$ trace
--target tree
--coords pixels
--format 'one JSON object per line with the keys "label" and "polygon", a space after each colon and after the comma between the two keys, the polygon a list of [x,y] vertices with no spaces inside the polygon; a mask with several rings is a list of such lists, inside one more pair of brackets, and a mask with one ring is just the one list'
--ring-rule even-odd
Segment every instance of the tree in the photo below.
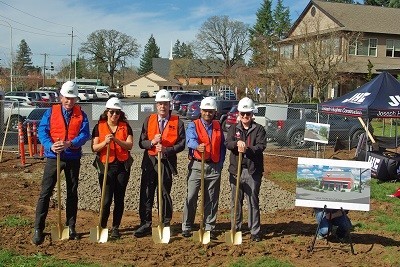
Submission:
{"label": "tree", "polygon": [[276,40],[281,40],[285,38],[291,27],[290,16],[290,12],[288,7],[283,6],[283,2],[282,0],[278,0],[276,7],[273,12],[273,35],[275,36]]}
{"label": "tree", "polygon": [[390,0],[389,5],[389,7],[394,8],[400,8],[400,0]]}
{"label": "tree", "polygon": [[381,6],[388,7],[389,5],[390,0],[364,0],[364,4],[367,5]]}
{"label": "tree", "polygon": [[157,45],[154,37],[152,34],[145,46],[144,51],[140,61],[140,66],[138,71],[139,75],[142,75],[152,70],[153,69],[152,64],[152,59],[155,58],[159,58],[160,49]]}
{"label": "tree", "polygon": [[18,49],[16,54],[16,58],[14,64],[13,63],[14,71],[15,75],[26,76],[29,72],[30,71],[34,70],[35,68],[32,64],[32,62],[31,57],[32,53],[30,48],[24,39],[22,39],[18,47]]}
{"label": "tree", "polygon": [[110,77],[110,86],[114,89],[115,79],[115,73],[118,68],[122,66],[126,58],[136,58],[138,55],[140,46],[134,38],[118,31],[114,30],[108,30],[102,29],[94,32],[89,35],[86,42],[82,43],[81,52],[89,54],[91,57],[92,62],[97,62],[100,64],[105,64],[107,67],[107,71]]}
{"label": "tree", "polygon": [[205,55],[207,57],[214,59],[222,60],[224,63],[224,70],[225,82],[229,84],[228,77],[229,77],[231,68],[236,64],[244,59],[244,57],[250,49],[249,42],[249,26],[239,21],[231,21],[228,16],[213,16],[203,23],[199,31],[196,36],[196,47],[200,53]]}
{"label": "tree", "polygon": [[185,58],[194,58],[194,53],[193,48],[191,44],[180,43],[180,42],[181,41],[177,40],[173,48],[172,54],[174,59]]}
{"label": "tree", "polygon": [[[281,70],[290,67],[290,71],[286,72],[288,77],[290,77],[291,83],[285,83],[288,85],[296,84],[304,88],[304,85],[312,85],[314,89],[314,96],[317,97],[319,102],[323,102],[327,96],[328,88],[342,78],[338,73],[340,73],[340,66],[343,61],[343,57],[346,53],[348,48],[346,46],[342,47],[343,40],[354,40],[358,33],[347,33],[335,31],[334,25],[329,25],[321,24],[323,18],[319,17],[315,17],[311,19],[305,19],[299,24],[297,28],[299,32],[298,37],[290,43],[281,44],[280,51],[279,68],[273,72],[278,75],[284,72]],[[293,79],[301,76],[306,78],[302,85]],[[301,75],[290,74],[294,69]]]}

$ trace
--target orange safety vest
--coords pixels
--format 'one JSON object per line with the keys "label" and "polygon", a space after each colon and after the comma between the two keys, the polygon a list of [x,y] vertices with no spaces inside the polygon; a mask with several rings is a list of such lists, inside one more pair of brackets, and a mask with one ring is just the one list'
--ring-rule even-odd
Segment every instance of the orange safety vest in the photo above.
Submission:
{"label": "orange safety vest", "polygon": [[[114,162],[115,158],[122,162],[128,160],[129,152],[114,142],[111,142],[110,147],[109,162]],[[120,140],[126,141],[128,135],[128,127],[126,122],[119,122],[114,137]],[[99,137],[99,142],[103,142],[105,140],[105,136],[112,133],[106,121],[101,121],[98,123]],[[102,149],[99,153],[100,159],[102,163],[106,162],[106,156],[107,149]]]}
{"label": "orange safety vest", "polygon": [[59,140],[70,141],[74,139],[79,133],[83,120],[83,115],[80,106],[75,105],[72,110],[72,112],[69,124],[67,125],[62,112],[61,104],[57,104],[52,106],[51,110],[50,121],[50,135],[53,142]]}
{"label": "orange safety vest", "polygon": [[[220,159],[221,134],[221,130],[220,123],[216,120],[212,120],[212,128],[211,141],[209,136],[205,127],[201,121],[201,118],[194,121],[199,143],[205,143],[205,152],[204,156],[205,160],[210,160],[215,163],[218,163]],[[196,159],[201,160],[201,153],[195,149],[193,155]]]}
{"label": "orange safety vest", "polygon": [[[169,119],[163,130],[161,138],[161,145],[167,147],[171,147],[175,144],[178,139],[179,133],[179,117],[175,115],[170,115]],[[147,134],[148,140],[152,140],[156,134],[160,134],[159,124],[158,119],[158,114],[151,114],[148,121]],[[152,148],[148,150],[148,155],[154,156],[158,153],[154,145]]]}

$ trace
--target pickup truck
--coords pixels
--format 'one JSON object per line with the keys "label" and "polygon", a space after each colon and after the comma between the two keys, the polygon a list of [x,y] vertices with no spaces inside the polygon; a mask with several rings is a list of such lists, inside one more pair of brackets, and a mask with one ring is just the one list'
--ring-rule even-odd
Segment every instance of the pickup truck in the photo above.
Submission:
{"label": "pickup truck", "polygon": [[9,126],[8,130],[11,131],[18,131],[18,122],[23,122],[28,115],[35,109],[38,107],[32,106],[33,107],[27,106],[18,105],[18,102],[14,101],[7,101],[7,100],[3,102],[4,108],[4,119],[3,121],[6,127],[8,123],[8,119],[10,118]]}
{"label": "pickup truck", "polygon": [[112,97],[114,97],[121,98],[122,96],[120,93],[111,91],[109,87],[107,86],[96,86],[95,91],[98,99],[108,99]]}
{"label": "pickup truck", "polygon": [[268,128],[267,132],[272,133],[275,140],[280,146],[290,146],[296,148],[301,148],[309,146],[313,144],[312,142],[304,141],[305,127],[306,122],[317,122],[326,124],[330,124],[329,138],[328,143],[333,144],[337,139],[346,141],[350,141],[350,144],[356,144],[360,135],[365,132],[362,126],[357,119],[338,115],[331,115],[320,113],[319,116],[319,120],[317,119],[318,115],[317,111],[312,109],[292,109],[288,109],[287,119],[281,120],[269,121],[267,127]]}

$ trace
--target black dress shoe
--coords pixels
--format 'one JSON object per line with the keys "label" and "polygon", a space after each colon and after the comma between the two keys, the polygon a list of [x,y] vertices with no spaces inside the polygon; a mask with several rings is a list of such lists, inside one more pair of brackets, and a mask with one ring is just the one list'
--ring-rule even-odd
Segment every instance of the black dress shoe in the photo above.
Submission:
{"label": "black dress shoe", "polygon": [[119,230],[119,228],[117,227],[113,227],[111,231],[111,233],[110,237],[115,239],[119,239],[121,236]]}
{"label": "black dress shoe", "polygon": [[258,234],[254,234],[256,235],[251,235],[251,240],[255,242],[260,242],[261,240],[261,236]]}
{"label": "black dress shoe", "polygon": [[141,226],[135,231],[134,236],[138,238],[140,238],[151,234],[152,231],[151,226],[152,225],[146,224],[145,224]]}
{"label": "black dress shoe", "polygon": [[69,240],[78,240],[79,238],[79,237],[76,232],[75,227],[71,226],[69,228]]}
{"label": "black dress shoe", "polygon": [[216,233],[211,231],[210,234],[210,240],[218,240],[218,238],[216,234]]}
{"label": "black dress shoe", "polygon": [[38,245],[42,244],[44,241],[44,237],[43,230],[39,229],[35,229],[34,232],[33,238],[32,240],[33,244]]}
{"label": "black dress shoe", "polygon": [[182,236],[186,238],[188,238],[192,236],[192,232],[189,230],[183,230],[182,232]]}

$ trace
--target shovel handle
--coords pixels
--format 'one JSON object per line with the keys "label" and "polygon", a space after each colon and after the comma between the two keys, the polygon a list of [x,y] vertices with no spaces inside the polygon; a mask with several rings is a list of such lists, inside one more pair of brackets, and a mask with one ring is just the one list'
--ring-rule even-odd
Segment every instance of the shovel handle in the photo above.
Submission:
{"label": "shovel handle", "polygon": [[236,222],[237,214],[236,216],[238,205],[239,192],[240,180],[241,173],[242,157],[242,152],[239,152],[238,159],[237,174],[236,179],[235,198],[234,202],[233,221],[231,232],[234,237],[236,230]]}
{"label": "shovel handle", "polygon": [[61,173],[60,153],[56,153],[57,157],[56,159],[57,177],[57,199],[58,217],[57,222],[58,226],[58,231],[59,239],[61,239],[62,228],[61,227],[61,182],[60,171]]}
{"label": "shovel handle", "polygon": [[203,234],[204,230],[204,191],[204,173],[205,159],[205,155],[204,150],[201,154],[201,175],[200,194],[200,217],[201,215],[200,222],[200,229],[202,232]]}
{"label": "shovel handle", "polygon": [[103,178],[102,188],[101,193],[100,209],[99,218],[99,222],[98,226],[99,230],[101,227],[101,221],[103,213],[103,205],[105,197],[105,190],[107,182],[108,169],[109,161],[110,147],[110,143],[108,143],[107,146],[106,159],[104,171]]}
{"label": "shovel handle", "polygon": [[162,189],[163,185],[162,168],[161,163],[162,165],[161,158],[161,153],[159,150],[158,155],[158,164],[157,168],[158,172],[158,208],[159,222],[159,226],[162,227],[163,227],[163,211],[162,213],[163,208],[163,204]]}

